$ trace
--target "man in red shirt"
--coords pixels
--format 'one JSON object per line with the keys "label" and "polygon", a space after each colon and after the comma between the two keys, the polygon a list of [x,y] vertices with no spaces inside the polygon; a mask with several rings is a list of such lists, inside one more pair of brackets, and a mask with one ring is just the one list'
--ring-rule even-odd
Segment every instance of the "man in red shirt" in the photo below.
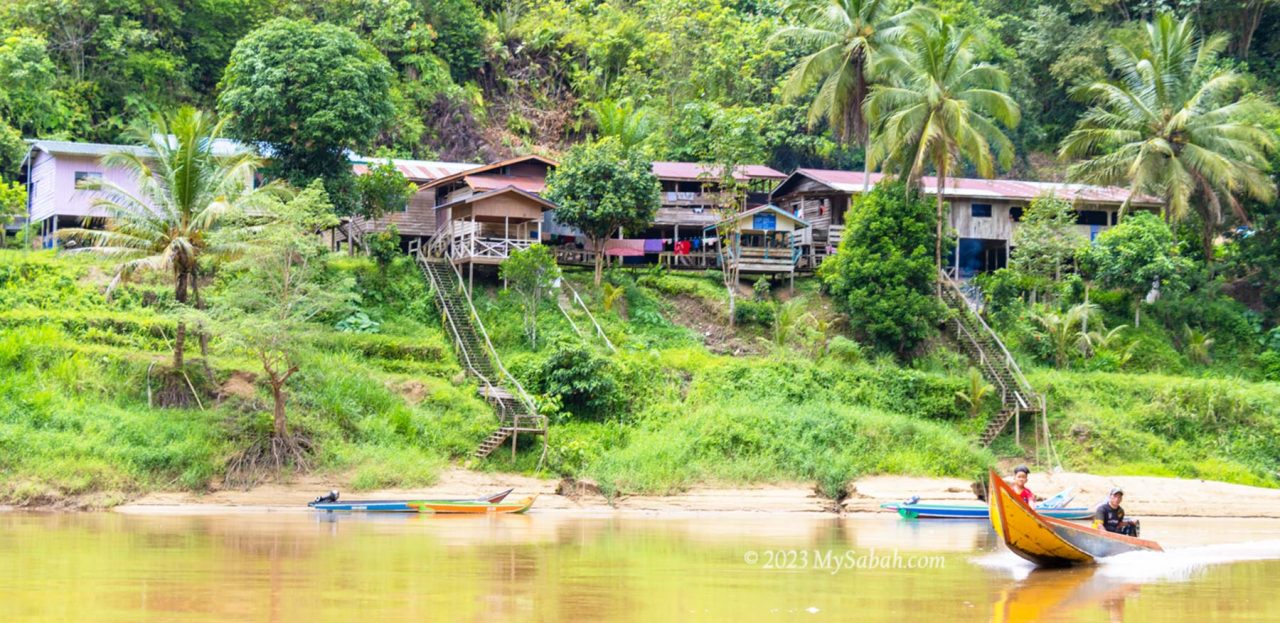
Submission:
{"label": "man in red shirt", "polygon": [[1029,476],[1029,468],[1023,464],[1015,468],[1012,484],[1012,488],[1028,506],[1034,506],[1034,494],[1025,486]]}

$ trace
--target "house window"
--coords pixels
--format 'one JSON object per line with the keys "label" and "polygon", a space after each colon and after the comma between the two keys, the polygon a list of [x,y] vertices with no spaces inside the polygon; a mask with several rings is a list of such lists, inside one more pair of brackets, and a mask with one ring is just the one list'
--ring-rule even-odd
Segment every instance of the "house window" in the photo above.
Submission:
{"label": "house window", "polygon": [[991,204],[983,204],[975,203],[971,205],[971,216],[977,218],[990,218],[992,215],[992,208]]}
{"label": "house window", "polygon": [[76,171],[74,174],[74,182],[76,187],[79,188],[82,182],[88,180],[99,180],[103,177],[101,172],[94,172]]}
{"label": "house window", "polygon": [[1113,226],[1118,223],[1118,218],[1119,212],[1110,212],[1110,224]]}
{"label": "house window", "polygon": [[1076,224],[1083,225],[1105,226],[1109,224],[1109,217],[1107,211],[1093,210],[1081,210],[1077,212]]}
{"label": "house window", "polygon": [[1020,222],[1024,213],[1024,209],[1020,206],[1010,207],[1010,217],[1013,222]]}

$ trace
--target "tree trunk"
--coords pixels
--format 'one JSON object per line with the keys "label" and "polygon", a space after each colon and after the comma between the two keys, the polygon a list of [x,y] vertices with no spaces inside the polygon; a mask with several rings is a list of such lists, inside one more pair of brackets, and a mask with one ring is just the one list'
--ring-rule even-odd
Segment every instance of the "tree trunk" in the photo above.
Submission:
{"label": "tree trunk", "polygon": [[1134,326],[1136,330],[1140,325],[1140,307],[1142,303],[1143,295],[1139,294],[1135,301],[1135,305]]}
{"label": "tree trunk", "polygon": [[601,285],[602,279],[604,252],[604,240],[592,236],[591,241],[596,250],[594,272],[594,284],[597,288]]}
{"label": "tree trunk", "polygon": [[[206,376],[210,382],[214,382],[214,373],[211,365],[208,347],[209,341],[209,333],[206,327],[202,326],[198,333],[199,343],[203,366]],[[200,293],[198,282],[199,276],[194,270],[190,277],[192,292],[195,302],[196,309],[201,311],[205,310],[204,302]]]}
{"label": "tree trunk", "polygon": [[[938,167],[938,179],[936,191],[936,225],[935,254],[936,268],[939,274],[942,272],[941,250],[941,244],[943,233],[943,181],[945,177],[945,167]],[[939,281],[936,288],[938,297],[941,297],[942,289],[942,283]],[[957,277],[959,277],[957,265]]]}
{"label": "tree trunk", "polygon": [[[183,320],[179,320],[177,324],[174,345],[173,364],[175,370],[181,370],[184,366],[184,353],[186,334],[186,325]],[[185,305],[188,299],[188,274],[185,272],[179,272],[177,276],[177,281],[175,291],[175,299],[180,304]]]}
{"label": "tree trunk", "polygon": [[283,439],[288,437],[287,425],[285,407],[285,396],[283,388],[284,380],[278,381],[273,379],[271,383],[273,394],[273,436],[278,439]]}

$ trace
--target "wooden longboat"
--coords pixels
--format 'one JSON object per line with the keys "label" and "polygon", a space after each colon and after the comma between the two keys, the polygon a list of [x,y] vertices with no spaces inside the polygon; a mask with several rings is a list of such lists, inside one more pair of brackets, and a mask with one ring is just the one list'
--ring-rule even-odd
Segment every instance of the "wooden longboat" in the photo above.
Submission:
{"label": "wooden longboat", "polygon": [[408,504],[420,513],[449,514],[523,514],[530,508],[536,499],[536,495],[516,502],[496,503],[432,501],[411,502]]}
{"label": "wooden longboat", "polygon": [[1027,505],[995,471],[991,469],[988,493],[991,525],[1010,550],[1019,556],[1040,566],[1062,566],[1091,563],[1096,559],[1134,551],[1164,551],[1156,542],[1113,533],[1042,515]]}
{"label": "wooden longboat", "polygon": [[469,499],[455,499],[433,500],[418,499],[396,500],[355,500],[324,502],[313,502],[308,505],[316,510],[335,511],[390,512],[421,512],[411,504],[428,502],[435,503],[493,504],[501,503],[514,489],[509,489],[489,496]]}
{"label": "wooden longboat", "polygon": [[[910,504],[902,502],[881,504],[881,508],[895,511],[902,517],[908,519],[964,519],[987,520],[989,515],[989,506],[980,503],[964,504],[949,504],[922,502]],[[1088,508],[1072,507],[1074,508],[1042,509],[1037,511],[1043,515],[1070,520],[1086,520],[1092,518],[1093,510]]]}

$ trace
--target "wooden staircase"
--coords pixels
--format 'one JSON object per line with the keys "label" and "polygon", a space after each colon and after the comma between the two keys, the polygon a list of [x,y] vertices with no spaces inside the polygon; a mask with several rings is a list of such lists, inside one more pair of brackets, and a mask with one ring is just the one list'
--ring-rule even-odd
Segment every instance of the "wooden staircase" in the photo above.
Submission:
{"label": "wooden staircase", "polygon": [[1046,407],[1045,398],[1033,390],[1014,359],[996,333],[989,327],[964,294],[955,280],[945,273],[939,273],[941,298],[948,308],[947,332],[979,370],[983,377],[995,387],[1001,400],[1001,409],[989,423],[978,439],[983,447],[989,446],[1018,415],[1027,413],[1044,414]]}
{"label": "wooden staircase", "polygon": [[[514,457],[518,433],[545,435],[547,431],[546,418],[538,413],[532,399],[520,384],[506,371],[491,344],[464,285],[461,275],[447,258],[431,257],[418,250],[415,254],[417,262],[433,288],[444,319],[444,324],[453,340],[457,356],[464,369],[478,384],[478,393],[493,407],[498,418],[498,427],[475,449],[474,456],[478,459],[484,459],[510,438]],[[546,446],[544,442],[543,454],[545,458]]]}

